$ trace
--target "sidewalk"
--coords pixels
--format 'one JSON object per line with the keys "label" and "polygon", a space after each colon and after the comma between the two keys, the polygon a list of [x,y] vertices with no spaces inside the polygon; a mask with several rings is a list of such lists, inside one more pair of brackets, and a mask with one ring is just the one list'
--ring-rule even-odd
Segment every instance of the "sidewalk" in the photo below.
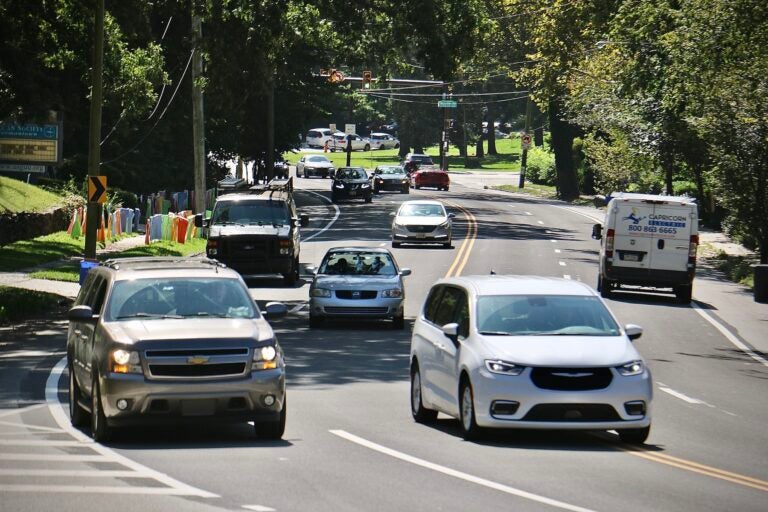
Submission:
{"label": "sidewalk", "polygon": [[[716,269],[704,259],[700,259],[693,288],[694,305],[701,311],[713,317],[728,328],[730,332],[760,355],[768,355],[768,304],[755,303],[753,294],[750,290],[729,280],[724,274]],[[518,194],[494,190],[490,187],[504,184],[517,185],[519,177],[517,173],[474,171],[468,173],[451,173],[451,182],[471,189],[482,190],[486,193],[508,196]],[[731,255],[743,256],[753,254],[749,250],[729,239],[722,233],[700,228],[700,243],[706,243]],[[603,222],[604,212],[597,208],[589,206],[575,206],[561,201],[541,200],[559,204],[590,218],[597,222]],[[528,199],[535,199],[535,196],[519,194]]]}

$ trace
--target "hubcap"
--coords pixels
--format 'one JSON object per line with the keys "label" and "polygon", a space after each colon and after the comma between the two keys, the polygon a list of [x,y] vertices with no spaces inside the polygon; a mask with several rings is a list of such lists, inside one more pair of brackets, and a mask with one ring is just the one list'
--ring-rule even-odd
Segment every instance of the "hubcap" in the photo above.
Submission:
{"label": "hubcap", "polygon": [[472,418],[473,412],[473,408],[471,392],[469,386],[465,386],[462,398],[462,420],[463,426],[465,431],[469,431],[471,427]]}

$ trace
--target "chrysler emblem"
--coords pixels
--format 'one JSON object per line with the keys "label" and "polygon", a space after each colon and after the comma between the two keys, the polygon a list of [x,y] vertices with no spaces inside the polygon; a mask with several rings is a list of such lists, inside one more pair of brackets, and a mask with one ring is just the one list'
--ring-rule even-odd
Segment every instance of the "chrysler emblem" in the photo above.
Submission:
{"label": "chrysler emblem", "polygon": [[579,373],[575,372],[571,373],[561,373],[563,372],[555,373],[553,371],[552,375],[560,377],[564,377],[577,378],[592,376],[594,374],[591,372],[583,372]]}
{"label": "chrysler emblem", "polygon": [[205,356],[192,356],[187,359],[187,363],[191,365],[201,365],[206,364],[209,360],[209,358]]}

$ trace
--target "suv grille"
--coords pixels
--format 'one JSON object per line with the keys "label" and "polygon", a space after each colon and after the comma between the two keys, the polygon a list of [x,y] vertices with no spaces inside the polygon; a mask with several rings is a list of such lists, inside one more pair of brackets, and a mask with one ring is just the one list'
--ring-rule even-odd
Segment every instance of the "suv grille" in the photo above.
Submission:
{"label": "suv grille", "polygon": [[531,374],[531,378],[534,384],[538,387],[544,389],[568,391],[579,391],[603,389],[608,387],[612,380],[612,374],[609,368],[534,368]]}
{"label": "suv grille", "polygon": [[242,363],[207,364],[203,365],[171,365],[153,364],[149,365],[150,372],[153,376],[162,377],[201,377],[224,376],[232,376],[244,374],[246,364]]}
{"label": "suv grille", "polygon": [[251,357],[251,351],[246,347],[232,347],[228,348],[203,348],[151,349],[144,352],[148,377],[160,379],[167,378],[211,378],[244,376],[249,368],[248,364]]}
{"label": "suv grille", "polygon": [[621,419],[612,406],[607,404],[540,404],[533,407],[524,417],[522,421],[575,422],[598,422],[617,421]]}

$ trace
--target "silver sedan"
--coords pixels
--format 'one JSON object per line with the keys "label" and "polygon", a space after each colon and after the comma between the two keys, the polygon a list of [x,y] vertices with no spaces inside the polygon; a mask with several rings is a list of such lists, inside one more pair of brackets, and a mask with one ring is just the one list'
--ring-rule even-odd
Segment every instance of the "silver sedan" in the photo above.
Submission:
{"label": "silver sedan", "polygon": [[401,330],[404,326],[404,305],[405,295],[403,277],[412,274],[409,268],[399,268],[393,256],[387,249],[367,247],[339,247],[328,250],[318,269],[311,269],[314,275],[309,294],[309,315],[310,327],[317,327],[326,319],[391,319],[393,328]]}
{"label": "silver sedan", "polygon": [[445,207],[441,202],[432,200],[416,200],[404,202],[396,213],[390,214],[394,216],[391,230],[392,242],[392,247],[398,247],[403,243],[426,244],[440,244],[447,248],[451,248],[452,240],[452,219],[456,216],[452,213],[447,213]]}

